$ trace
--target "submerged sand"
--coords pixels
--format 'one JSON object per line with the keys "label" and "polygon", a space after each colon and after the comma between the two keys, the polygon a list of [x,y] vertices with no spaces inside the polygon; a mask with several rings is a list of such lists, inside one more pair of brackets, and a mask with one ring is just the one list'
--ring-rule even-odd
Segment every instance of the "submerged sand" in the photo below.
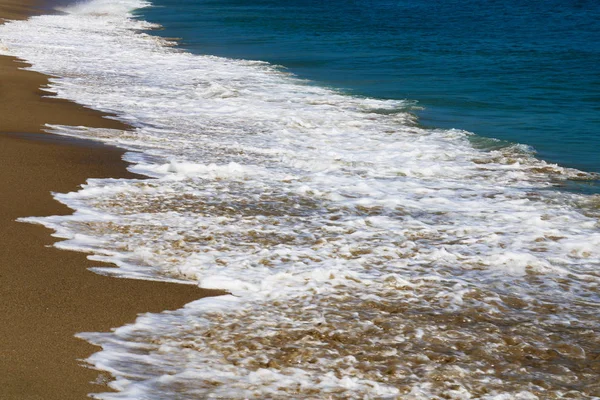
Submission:
{"label": "submerged sand", "polygon": [[[122,150],[87,141],[68,139],[43,133],[44,123],[128,129],[123,124],[107,118],[100,113],[70,102],[48,97],[41,89],[49,83],[46,76],[33,72],[21,70],[27,64],[10,57],[0,57],[0,180],[1,184],[0,231],[0,333],[0,398],[5,400],[16,399],[83,399],[91,392],[107,391],[106,386],[91,382],[104,380],[97,371],[82,367],[83,360],[97,349],[74,336],[77,332],[106,331],[133,321],[139,313],[176,309],[191,301],[217,292],[200,290],[193,286],[112,278],[95,274],[86,269],[99,263],[87,261],[85,254],[63,251],[52,247],[51,231],[40,226],[16,222],[18,217],[68,214],[73,211],[53,200],[50,192],[67,192],[75,190],[89,178],[118,177],[136,177],[127,171]],[[31,0],[0,0],[0,20],[23,18],[43,11],[44,3]]]}

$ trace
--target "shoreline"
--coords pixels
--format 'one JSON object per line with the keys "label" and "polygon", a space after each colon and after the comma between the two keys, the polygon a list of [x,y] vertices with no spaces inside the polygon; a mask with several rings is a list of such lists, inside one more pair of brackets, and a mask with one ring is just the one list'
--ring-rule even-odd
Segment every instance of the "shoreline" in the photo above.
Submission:
{"label": "shoreline", "polygon": [[[105,383],[111,377],[86,367],[83,360],[99,349],[73,335],[82,332],[105,331],[133,322],[138,314],[179,308],[191,301],[223,292],[202,290],[194,286],[108,277],[93,273],[87,268],[101,264],[87,260],[87,254],[60,250],[50,246],[58,240],[50,236],[52,231],[40,226],[15,221],[19,217],[71,214],[72,210],[54,200],[50,192],[73,192],[89,178],[131,178],[140,177],[126,171],[127,163],[122,160],[123,150],[92,141],[72,139],[44,133],[41,126],[45,123],[127,129],[125,125],[98,112],[68,101],[50,97],[40,89],[47,85],[48,77],[38,73],[19,69],[27,64],[12,57],[0,56],[0,112],[3,116],[0,126],[0,152],[3,162],[0,177],[3,186],[0,216],[1,259],[0,276],[0,318],[5,322],[0,330],[0,399],[83,399],[90,393],[110,390]],[[0,20],[25,18],[48,11],[48,2],[36,1],[0,0]]]}

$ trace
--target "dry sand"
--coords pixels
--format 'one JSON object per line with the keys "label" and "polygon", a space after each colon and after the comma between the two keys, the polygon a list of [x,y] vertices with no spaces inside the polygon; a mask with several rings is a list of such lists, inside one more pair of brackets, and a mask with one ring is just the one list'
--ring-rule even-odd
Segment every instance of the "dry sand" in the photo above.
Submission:
{"label": "dry sand", "polygon": [[[17,399],[85,399],[89,392],[107,391],[106,387],[90,383],[98,378],[98,372],[81,366],[83,360],[97,349],[74,336],[77,332],[106,331],[133,321],[137,314],[179,308],[188,302],[217,292],[202,291],[192,286],[111,278],[97,275],[86,269],[99,263],[87,261],[85,254],[63,251],[49,246],[56,240],[50,237],[51,231],[39,226],[16,222],[17,217],[66,214],[72,211],[53,200],[51,192],[66,192],[75,190],[89,177],[130,177],[121,158],[123,151],[91,142],[68,139],[42,133],[42,123],[127,128],[118,122],[104,118],[102,114],[63,100],[44,98],[40,88],[48,83],[44,75],[17,69],[23,64],[12,58],[0,56],[0,202],[0,382],[0,400]],[[14,19],[40,12],[44,5],[32,0],[0,0],[0,18]]]}

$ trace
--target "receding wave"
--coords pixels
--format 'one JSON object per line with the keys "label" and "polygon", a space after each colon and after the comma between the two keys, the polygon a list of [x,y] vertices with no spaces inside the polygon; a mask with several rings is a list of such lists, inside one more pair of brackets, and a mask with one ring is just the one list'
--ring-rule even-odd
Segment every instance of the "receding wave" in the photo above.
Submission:
{"label": "receding wave", "polygon": [[415,125],[408,102],[351,97],[298,79],[265,63],[195,55],[180,50],[147,33],[154,26],[132,18],[130,11],[149,4],[133,0],[86,2],[65,10],[63,15],[43,16],[0,26],[0,50],[29,60],[35,69],[54,76],[51,89],[58,95],[114,114],[135,128],[125,131],[48,125],[52,133],[97,139],[129,149],[130,168],[150,179],[90,179],[81,191],[54,196],[77,211],[72,215],[24,219],[51,227],[62,240],[57,247],[90,253],[92,259],[116,264],[119,268],[98,268],[97,272],[139,278],[170,280],[229,290],[230,295],[199,300],[176,311],[140,316],[136,322],[109,333],[83,333],[79,335],[103,348],[88,363],[115,376],[110,386],[118,392],[94,395],[98,398],[298,398],[523,399],[593,398],[600,395],[599,291],[600,241],[597,197],[546,189],[568,180],[597,178],[589,174],[540,161],[521,146],[474,147],[471,133],[458,130],[423,129]]}

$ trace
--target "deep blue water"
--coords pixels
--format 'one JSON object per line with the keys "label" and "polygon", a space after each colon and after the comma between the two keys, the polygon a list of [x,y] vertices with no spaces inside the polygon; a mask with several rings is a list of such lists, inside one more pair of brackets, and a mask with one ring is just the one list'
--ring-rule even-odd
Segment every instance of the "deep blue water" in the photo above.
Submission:
{"label": "deep blue water", "polygon": [[152,0],[154,7],[143,10],[143,18],[164,25],[163,36],[180,38],[183,47],[197,53],[266,61],[283,66],[300,77],[355,94],[373,97],[415,100],[421,109],[416,111],[423,126],[464,129],[482,136],[531,145],[537,152],[539,157],[559,164],[584,170],[600,172],[600,2],[596,0],[548,0],[541,2],[514,0],[251,0]]}

